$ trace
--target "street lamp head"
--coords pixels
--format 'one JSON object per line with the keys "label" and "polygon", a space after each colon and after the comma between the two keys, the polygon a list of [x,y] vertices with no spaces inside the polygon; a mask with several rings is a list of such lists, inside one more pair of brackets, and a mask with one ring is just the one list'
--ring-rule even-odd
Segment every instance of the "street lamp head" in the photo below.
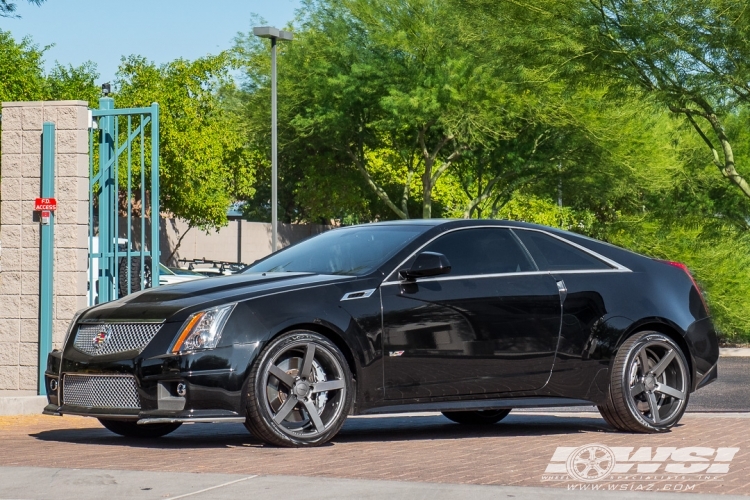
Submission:
{"label": "street lamp head", "polygon": [[287,31],[283,31],[273,27],[265,26],[267,27],[254,27],[253,30],[254,35],[263,38],[276,39],[280,40],[289,41],[293,40],[293,34]]}

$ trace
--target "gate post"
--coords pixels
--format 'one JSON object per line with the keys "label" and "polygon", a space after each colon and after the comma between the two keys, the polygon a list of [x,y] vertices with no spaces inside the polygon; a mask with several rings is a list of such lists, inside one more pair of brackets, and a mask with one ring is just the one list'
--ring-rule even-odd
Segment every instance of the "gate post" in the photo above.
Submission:
{"label": "gate post", "polygon": [[[52,350],[53,320],[54,315],[53,308],[54,236],[54,226],[55,214],[52,210],[47,221],[42,218],[41,225],[40,278],[39,329],[38,358],[39,362],[38,373],[38,394],[47,395],[44,375],[47,365],[47,354]],[[41,198],[54,198],[55,158],[55,124],[51,122],[44,122],[42,136],[42,157]]]}
{"label": "gate post", "polygon": [[[99,261],[98,294],[100,303],[107,302],[116,299],[112,295],[115,275],[117,271],[114,256],[109,254],[112,239],[117,239],[118,235],[113,233],[114,225],[114,217],[117,217],[117,212],[113,214],[111,208],[116,201],[114,190],[114,175],[117,175],[116,169],[108,164],[114,155],[115,116],[102,116],[99,120],[99,181],[100,187],[98,213],[98,225],[99,251],[102,257]],[[105,110],[114,109],[114,98],[104,97],[99,99],[99,110]]]}
{"label": "gate post", "polygon": [[151,230],[152,280],[151,287],[159,287],[160,237],[159,239],[160,223],[159,182],[159,103],[152,103],[152,122],[151,131],[152,151],[151,166],[152,170],[151,181]]}

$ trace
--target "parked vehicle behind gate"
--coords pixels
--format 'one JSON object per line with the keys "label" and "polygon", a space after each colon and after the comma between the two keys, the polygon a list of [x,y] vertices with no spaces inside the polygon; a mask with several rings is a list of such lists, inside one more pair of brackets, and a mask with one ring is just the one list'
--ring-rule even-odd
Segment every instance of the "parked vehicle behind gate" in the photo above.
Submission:
{"label": "parked vehicle behind gate", "polygon": [[[151,287],[152,264],[150,255],[143,258],[143,270],[141,270],[141,258],[136,255],[130,256],[130,266],[128,266],[127,253],[129,249],[134,255],[137,251],[126,238],[116,238],[116,245],[119,255],[116,267],[117,271],[117,284],[116,288],[118,299],[132,293]],[[94,293],[87,293],[89,306],[99,303],[99,281],[100,275],[99,258],[89,258],[88,285],[88,291],[93,285]],[[97,254],[100,250],[99,236],[92,236],[91,241],[91,254]],[[178,281],[188,281],[186,280],[162,280],[160,273],[159,279],[160,285]],[[160,272],[167,267],[159,264]],[[174,273],[167,271],[168,275]],[[112,241],[114,247],[115,239]]]}
{"label": "parked vehicle behind gate", "polygon": [[612,427],[630,432],[665,432],[683,416],[691,393],[717,379],[718,341],[700,290],[683,264],[655,260],[565,231],[520,222],[417,220],[363,225],[329,231],[271,255],[239,274],[144,291],[81,311],[72,322],[62,350],[50,353],[46,378],[49,403],[45,414],[94,416],[111,431],[127,436],[158,437],[188,422],[243,422],[258,439],[280,446],[315,446],[333,439],[349,414],[438,411],[457,423],[477,425],[497,423],[514,408],[595,404]]}
{"label": "parked vehicle behind gate", "polygon": [[169,268],[159,263],[159,282],[160,286],[174,284],[206,278],[203,275],[189,271],[177,268],[175,269]]}

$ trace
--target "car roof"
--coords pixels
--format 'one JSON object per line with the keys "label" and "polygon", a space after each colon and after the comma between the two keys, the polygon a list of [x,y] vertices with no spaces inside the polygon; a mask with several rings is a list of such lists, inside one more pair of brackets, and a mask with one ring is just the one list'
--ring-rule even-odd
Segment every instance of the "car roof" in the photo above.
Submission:
{"label": "car roof", "polygon": [[574,232],[558,228],[520,221],[516,221],[501,219],[409,219],[407,220],[399,220],[370,223],[341,227],[348,228],[373,225],[382,226],[394,225],[403,226],[420,226],[437,227],[444,226],[445,228],[487,226],[499,226],[532,229],[540,230],[556,234],[564,238],[577,240],[578,244],[586,241],[602,245],[608,245],[614,248],[619,248],[608,243],[581,235]]}
{"label": "car roof", "polygon": [[[503,226],[524,227],[542,229],[555,229],[530,223],[498,219],[410,219],[404,220],[385,221],[358,225],[360,226],[369,225],[385,226],[390,225],[429,226],[435,227],[443,225],[451,227],[472,226],[486,225],[491,226]],[[356,226],[347,226],[350,227],[358,227]]]}

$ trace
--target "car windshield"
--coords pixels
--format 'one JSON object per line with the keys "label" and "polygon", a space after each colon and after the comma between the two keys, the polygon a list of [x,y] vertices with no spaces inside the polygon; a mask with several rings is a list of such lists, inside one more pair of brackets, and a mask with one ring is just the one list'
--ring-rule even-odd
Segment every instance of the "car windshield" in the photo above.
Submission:
{"label": "car windshield", "polygon": [[160,275],[172,275],[176,274],[162,264],[160,262],[159,267],[159,271]]}
{"label": "car windshield", "polygon": [[168,268],[170,272],[171,272],[176,275],[193,276],[203,276],[200,274],[186,269],[176,268]]}
{"label": "car windshield", "polygon": [[365,275],[384,263],[406,244],[429,228],[427,226],[364,225],[333,230],[303,241],[279,252],[249,267],[244,272],[254,273],[261,272],[307,272],[323,274],[348,275]]}

